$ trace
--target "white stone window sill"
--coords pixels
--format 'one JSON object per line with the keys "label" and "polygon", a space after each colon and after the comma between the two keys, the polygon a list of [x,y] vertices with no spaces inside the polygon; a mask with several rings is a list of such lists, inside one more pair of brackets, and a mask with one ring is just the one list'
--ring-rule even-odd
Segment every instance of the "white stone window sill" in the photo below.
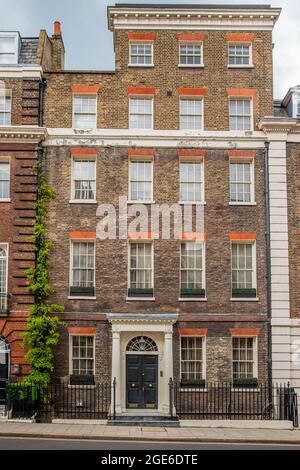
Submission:
{"label": "white stone window sill", "polygon": [[230,298],[230,301],[239,302],[258,302],[259,300],[259,298]]}
{"label": "white stone window sill", "polygon": [[153,200],[128,200],[127,202],[128,206],[130,204],[155,204],[155,201]]}
{"label": "white stone window sill", "polygon": [[154,63],[150,64],[133,64],[129,63],[128,66],[129,67],[134,68],[136,67],[141,68],[145,68],[143,67],[149,68],[154,67]]}
{"label": "white stone window sill", "polygon": [[229,202],[229,205],[234,206],[255,206],[258,204],[255,202]]}
{"label": "white stone window sill", "polygon": [[97,204],[97,201],[95,200],[69,200],[69,203],[72,204]]}
{"label": "white stone window sill", "polygon": [[4,199],[0,199],[0,203],[3,202],[1,203],[6,203],[11,202],[11,198],[2,198]]}
{"label": "white stone window sill", "polygon": [[250,69],[256,67],[252,64],[228,64],[228,68],[239,69],[243,68]]}
{"label": "white stone window sill", "polygon": [[205,298],[201,297],[203,298],[179,298],[178,301],[185,302],[206,302],[207,300],[206,296]]}
{"label": "white stone window sill", "polygon": [[181,68],[204,68],[204,64],[178,64],[178,67]]}
{"label": "white stone window sill", "polygon": [[126,301],[155,301],[155,297],[126,297]]}
{"label": "white stone window sill", "polygon": [[181,205],[206,205],[206,201],[178,201],[178,204]]}
{"label": "white stone window sill", "polygon": [[80,297],[68,296],[68,299],[71,300],[95,300],[98,298],[94,297]]}

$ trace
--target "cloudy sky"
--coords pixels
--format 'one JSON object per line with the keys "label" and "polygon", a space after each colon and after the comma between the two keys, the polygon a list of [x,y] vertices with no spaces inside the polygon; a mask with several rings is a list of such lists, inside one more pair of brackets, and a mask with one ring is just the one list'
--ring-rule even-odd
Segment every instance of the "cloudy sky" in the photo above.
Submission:
{"label": "cloudy sky", "polygon": [[[45,29],[52,34],[54,20],[60,20],[62,24],[63,34],[66,50],[66,67],[73,69],[86,69],[113,70],[114,64],[112,33],[107,30],[106,6],[115,3],[114,1],[98,0],[0,0],[0,31],[11,30],[19,30],[22,36],[37,36],[40,29]],[[169,4],[192,3],[196,4],[207,3],[228,4],[243,3],[270,4],[282,7],[282,13],[274,31],[274,58],[275,98],[282,98],[290,87],[300,83],[300,0],[240,0],[236,2],[232,0],[217,1],[201,0],[150,0],[115,0],[119,3],[148,3],[157,4],[162,3]]]}

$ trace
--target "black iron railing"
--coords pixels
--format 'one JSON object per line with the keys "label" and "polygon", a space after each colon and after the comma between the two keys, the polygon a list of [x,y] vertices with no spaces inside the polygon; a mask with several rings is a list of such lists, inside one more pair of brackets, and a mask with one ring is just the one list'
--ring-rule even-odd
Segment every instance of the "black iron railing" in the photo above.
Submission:
{"label": "black iron railing", "polygon": [[113,384],[107,383],[96,383],[93,385],[69,385],[68,383],[58,382],[52,384],[47,388],[42,388],[32,385],[26,385],[14,382],[7,385],[6,390],[6,404],[8,411],[10,417],[19,419],[30,418],[34,418],[41,421],[50,421],[54,419],[106,419],[115,415],[115,404],[111,404],[111,396],[116,397],[114,392],[116,385],[115,380]]}
{"label": "black iron railing", "polygon": [[298,426],[298,418],[297,395],[294,389],[288,384],[276,384],[272,386],[272,394],[270,394],[270,387],[266,384],[258,384],[257,387],[237,387],[230,383],[206,383],[204,387],[179,384],[170,380],[169,384],[170,408],[170,416],[174,416],[174,409],[179,419],[216,420],[223,420],[227,419],[234,420],[288,420],[293,422],[294,426]]}
{"label": "black iron railing", "polygon": [[9,312],[9,296],[8,294],[0,293],[0,315],[7,315]]}

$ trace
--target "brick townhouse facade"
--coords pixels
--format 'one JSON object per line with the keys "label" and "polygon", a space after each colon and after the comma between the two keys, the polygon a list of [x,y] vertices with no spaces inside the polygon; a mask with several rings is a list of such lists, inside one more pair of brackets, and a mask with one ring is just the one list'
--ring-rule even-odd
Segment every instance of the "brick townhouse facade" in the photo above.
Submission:
{"label": "brick townhouse facade", "polygon": [[[65,307],[59,345],[55,349],[55,378],[70,384],[116,381],[116,410],[118,414],[155,412],[162,415],[169,412],[169,379],[199,389],[209,382],[232,382],[236,387],[287,380],[300,389],[298,350],[299,334],[298,276],[297,251],[299,242],[298,195],[299,114],[298,87],[291,89],[283,102],[273,104],[272,32],[281,10],[265,5],[137,5],[118,4],[108,8],[108,25],[114,37],[115,71],[65,70],[61,25],[56,21],[51,39],[43,29],[37,39],[23,40],[19,64],[0,66],[0,74],[5,84],[4,101],[11,96],[11,122],[4,122],[0,128],[0,208],[1,212],[0,269],[1,298],[7,307],[0,321],[1,346],[6,358],[5,374],[26,374],[26,365],[20,345],[20,331],[24,329],[28,307],[35,300],[28,295],[24,270],[34,262],[34,248],[28,241],[35,215],[36,177],[31,165],[43,160],[46,176],[57,195],[49,207],[48,222],[49,236],[54,243],[50,275],[55,292],[51,299]],[[176,226],[172,216],[170,236],[164,237],[162,226],[153,224],[154,214],[162,205],[175,211],[191,208],[194,219],[189,228]],[[143,210],[149,217],[149,224],[131,224],[126,230],[117,224],[115,235],[105,240],[100,238],[98,225],[109,210],[118,223],[128,210],[128,224]],[[8,167],[10,172],[10,189],[7,195]],[[195,223],[196,214],[201,215],[201,225]]]}
{"label": "brick townhouse facade", "polygon": [[[49,235],[54,243],[51,277],[55,290],[53,300],[65,306],[65,313],[61,316],[65,323],[56,352],[55,376],[73,384],[83,379],[108,382],[116,378],[116,407],[118,415],[135,409],[139,414],[153,408],[159,413],[169,413],[169,378],[200,387],[206,382],[268,382],[270,370],[265,223],[265,135],[257,127],[261,117],[273,114],[272,30],[281,10],[266,7],[184,6],[123,5],[108,8],[109,27],[114,35],[116,66],[113,72],[91,72],[60,70],[45,72],[44,122],[48,135],[43,144],[47,177],[57,196],[49,207]],[[101,219],[97,213],[98,204],[113,204],[119,218],[119,197],[124,199],[131,216],[143,205],[149,213],[154,205],[175,204],[182,208],[189,204],[204,214],[203,226],[180,230],[175,238],[173,225],[170,239],[163,239],[161,226],[157,233],[151,226],[129,229],[125,236],[104,240],[98,239],[96,227]]]}
{"label": "brick townhouse facade", "polygon": [[3,399],[2,381],[12,378],[22,379],[28,372],[28,365],[24,356],[24,349],[22,343],[22,333],[26,327],[26,320],[29,308],[34,302],[33,296],[29,294],[26,270],[35,264],[35,247],[29,238],[33,233],[36,213],[35,208],[37,196],[37,168],[40,150],[40,144],[47,132],[42,126],[42,98],[44,82],[42,69],[55,69],[58,54],[54,36],[49,40],[45,31],[41,31],[39,37],[23,38],[18,32],[0,32],[0,39],[0,358],[0,405]]}

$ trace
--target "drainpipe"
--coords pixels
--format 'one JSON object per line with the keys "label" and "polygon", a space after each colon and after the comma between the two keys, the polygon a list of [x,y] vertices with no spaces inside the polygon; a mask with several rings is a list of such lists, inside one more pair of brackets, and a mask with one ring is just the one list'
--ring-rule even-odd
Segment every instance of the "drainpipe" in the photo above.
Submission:
{"label": "drainpipe", "polygon": [[44,92],[46,85],[46,81],[43,79],[41,79],[39,83],[39,108],[38,123],[39,127],[43,127],[44,115]]}
{"label": "drainpipe", "polygon": [[270,206],[269,177],[269,142],[265,142],[265,148],[263,153],[264,157],[264,180],[265,188],[264,192],[265,204],[265,230],[266,252],[266,270],[267,292],[267,306],[268,328],[268,373],[269,395],[269,399],[272,403],[272,327],[271,322],[272,318],[271,301],[271,254],[270,231]]}

